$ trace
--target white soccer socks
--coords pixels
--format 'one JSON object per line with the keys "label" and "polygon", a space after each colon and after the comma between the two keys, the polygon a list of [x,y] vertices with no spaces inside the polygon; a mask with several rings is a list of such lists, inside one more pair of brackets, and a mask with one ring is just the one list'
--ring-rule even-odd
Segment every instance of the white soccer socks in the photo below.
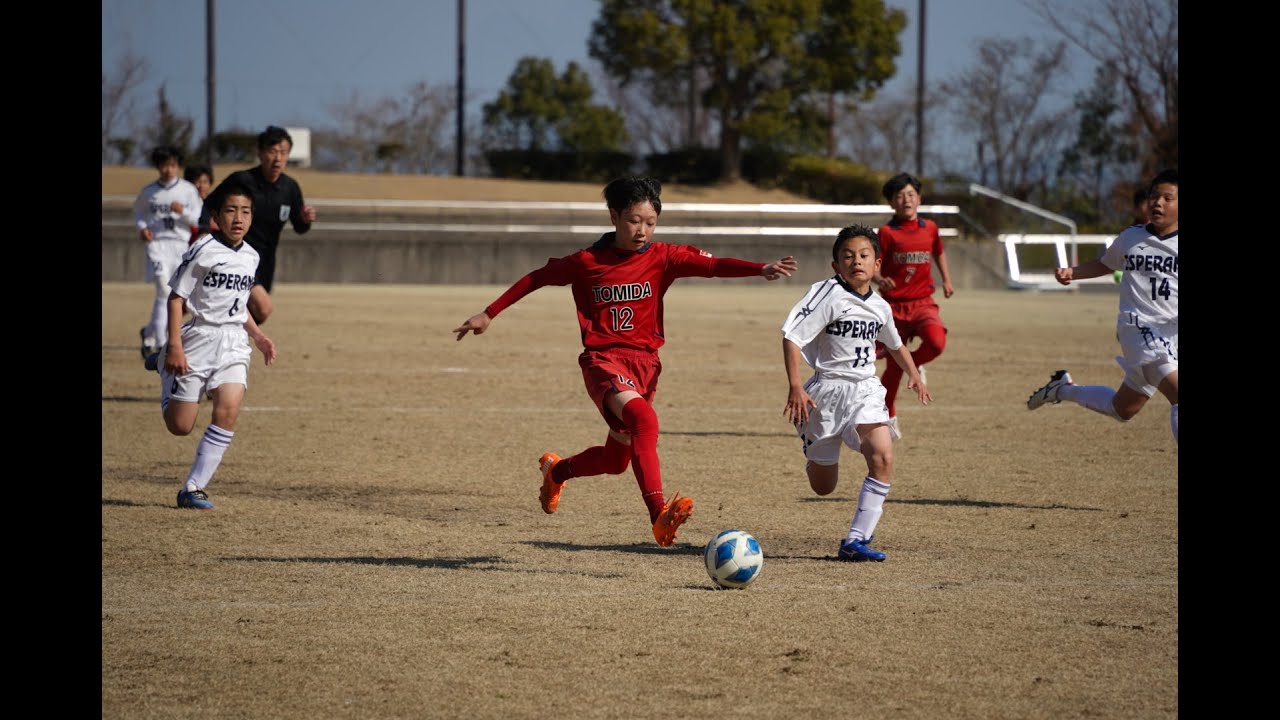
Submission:
{"label": "white soccer socks", "polygon": [[848,532],[847,539],[867,540],[871,538],[883,512],[882,508],[884,500],[890,488],[889,484],[880,482],[870,476],[866,476],[858,500],[858,507]]}
{"label": "white soccer socks", "polygon": [[1124,421],[1115,410],[1113,402],[1116,391],[1110,387],[1095,385],[1084,385],[1068,384],[1060,388],[1058,392],[1059,399],[1076,403],[1084,407],[1122,422]]}
{"label": "white soccer socks", "polygon": [[183,489],[189,491],[202,490],[207,486],[218,467],[226,450],[234,436],[234,432],[225,430],[211,423],[206,430],[197,449],[196,457]]}

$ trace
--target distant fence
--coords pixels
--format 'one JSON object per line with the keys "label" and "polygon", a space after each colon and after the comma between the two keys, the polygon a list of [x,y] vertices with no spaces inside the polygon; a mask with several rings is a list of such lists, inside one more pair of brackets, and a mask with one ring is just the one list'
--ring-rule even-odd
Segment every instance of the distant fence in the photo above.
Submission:
{"label": "distant fence", "polygon": [[[298,236],[287,225],[278,251],[276,280],[288,282],[329,282],[471,284],[506,284],[546,262],[546,258],[566,255],[589,244],[602,233],[612,230],[602,203],[517,201],[367,200],[318,198],[307,201],[318,208],[318,220],[306,235]],[[717,255],[763,260],[794,254],[802,267],[791,283],[813,282],[830,275],[830,245],[841,228],[857,221],[877,228],[893,215],[888,205],[677,203],[664,203],[659,235],[664,242],[704,246]],[[140,280],[144,257],[131,217],[132,195],[102,195],[103,262],[103,281]],[[946,247],[956,287],[1001,287],[1005,280],[998,244],[951,243]],[[938,221],[943,238],[962,239],[958,206],[922,206],[918,212]]]}

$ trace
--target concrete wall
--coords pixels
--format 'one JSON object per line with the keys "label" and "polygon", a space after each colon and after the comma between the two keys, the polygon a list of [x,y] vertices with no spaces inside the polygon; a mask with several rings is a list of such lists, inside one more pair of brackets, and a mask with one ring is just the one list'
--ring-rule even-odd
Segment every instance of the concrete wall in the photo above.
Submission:
{"label": "concrete wall", "polygon": [[[611,228],[602,209],[594,205],[578,209],[509,207],[499,209],[445,208],[422,210],[317,204],[318,220],[309,233],[299,236],[287,227],[281,236],[275,280],[279,283],[509,284],[552,257],[564,256],[592,243]],[[785,282],[804,286],[832,274],[830,248],[838,228],[856,221],[876,227],[889,219],[883,212],[858,215],[824,213],[792,214],[701,212],[664,208],[657,236],[663,242],[695,245],[722,257],[733,257],[764,262],[795,254],[801,270]],[[145,253],[131,221],[129,199],[104,196],[102,211],[102,281],[142,281]],[[948,262],[956,288],[1005,288],[1007,279],[1003,247],[995,241],[972,242],[962,237],[944,237]],[[749,282],[753,279],[690,279],[684,282]],[[947,218],[937,217],[943,227]]]}

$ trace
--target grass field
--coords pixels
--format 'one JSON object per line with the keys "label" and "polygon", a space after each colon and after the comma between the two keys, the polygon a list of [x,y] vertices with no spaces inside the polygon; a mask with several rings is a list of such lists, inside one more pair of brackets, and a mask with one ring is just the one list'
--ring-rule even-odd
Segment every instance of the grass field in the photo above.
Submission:
{"label": "grass field", "polygon": [[[142,282],[102,285],[102,718],[1173,718],[1179,716],[1178,459],[1162,397],[1125,425],[1067,403],[1027,412],[1025,397],[1062,366],[1083,384],[1117,385],[1114,294],[963,291],[939,303],[950,330],[947,352],[928,367],[933,405],[899,403],[904,438],[875,544],[889,556],[880,564],[840,564],[833,557],[853,513],[865,462],[845,450],[840,488],[822,499],[807,488],[799,442],[781,414],[787,391],[778,326],[804,289],[796,285],[676,285],[667,296],[665,367],[656,399],[665,486],[694,497],[696,510],[671,549],[655,546],[632,474],[570,480],[555,516],[539,510],[536,459],[545,450],[567,455],[604,439],[604,427],[584,391],[576,363],[580,345],[568,290],[543,288],[498,317],[487,334],[456,342],[450,330],[501,293],[498,287],[281,285],[267,330],[281,354],[270,368],[256,355],[235,438],[209,488],[215,511],[177,510],[173,501],[210,414],[207,402],[191,437],[171,437],[160,419],[157,376],[142,369],[137,344],[153,291]],[[753,532],[767,555],[760,579],[743,591],[714,590],[702,567],[701,548],[718,531],[733,526]]]}

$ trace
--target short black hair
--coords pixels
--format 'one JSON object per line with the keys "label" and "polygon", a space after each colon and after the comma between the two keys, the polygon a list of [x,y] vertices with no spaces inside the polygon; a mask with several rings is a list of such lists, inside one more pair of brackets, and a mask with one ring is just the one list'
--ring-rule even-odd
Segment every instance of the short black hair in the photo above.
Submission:
{"label": "short black hair", "polygon": [[882,187],[882,195],[887,200],[891,200],[900,191],[904,188],[909,185],[915,188],[916,192],[920,193],[922,187],[921,183],[916,177],[904,172],[891,177]]}
{"label": "short black hair", "polygon": [[257,146],[259,151],[275,145],[282,141],[288,140],[291,150],[293,146],[293,141],[291,136],[284,128],[272,125],[270,125],[261,133],[257,137]]}
{"label": "short black hair", "polygon": [[202,164],[187,165],[184,171],[184,179],[193,183],[202,175],[208,175],[211,185],[214,181],[214,176],[212,170],[208,165]]}
{"label": "short black hair", "polygon": [[661,183],[652,177],[625,176],[613,180],[606,185],[602,192],[609,209],[621,212],[638,203],[647,202],[651,203],[656,213],[660,215],[662,210],[661,199]]}
{"label": "short black hair", "polygon": [[151,163],[154,167],[158,168],[170,160],[175,160],[180,167],[183,161],[182,151],[172,145],[161,145],[153,149],[150,154]]}
{"label": "short black hair", "polygon": [[254,196],[251,190],[245,185],[238,182],[233,182],[229,185],[219,186],[220,193],[215,200],[216,204],[215,210],[220,210],[224,208],[227,202],[228,198],[234,195],[245,196],[250,200],[250,207],[252,210],[254,203]]}
{"label": "short black hair", "polygon": [[865,237],[870,241],[876,258],[880,257],[881,250],[877,231],[868,226],[859,224],[852,224],[840,230],[832,247],[832,259],[837,262],[840,249],[847,240],[858,237]]}
{"label": "short black hair", "polygon": [[1161,184],[1171,184],[1175,186],[1179,186],[1178,177],[1178,172],[1177,168],[1168,168],[1158,173],[1149,185],[1149,191]]}

